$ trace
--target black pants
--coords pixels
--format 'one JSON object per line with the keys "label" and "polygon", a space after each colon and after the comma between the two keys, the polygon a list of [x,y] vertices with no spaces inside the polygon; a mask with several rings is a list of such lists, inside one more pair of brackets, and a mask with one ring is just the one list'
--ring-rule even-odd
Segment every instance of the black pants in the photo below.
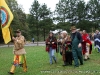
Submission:
{"label": "black pants", "polygon": [[34,44],[34,39],[33,42]]}
{"label": "black pants", "polygon": [[73,55],[72,57],[72,52],[70,51],[66,51],[66,62],[65,60],[66,64],[72,65]]}

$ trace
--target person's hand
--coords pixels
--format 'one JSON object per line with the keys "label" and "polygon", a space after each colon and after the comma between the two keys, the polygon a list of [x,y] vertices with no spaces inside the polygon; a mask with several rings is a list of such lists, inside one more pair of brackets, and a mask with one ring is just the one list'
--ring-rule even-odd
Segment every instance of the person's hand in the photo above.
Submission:
{"label": "person's hand", "polygon": [[82,47],[82,44],[80,42],[78,45],[78,48]]}
{"label": "person's hand", "polygon": [[50,44],[50,42],[47,43]]}
{"label": "person's hand", "polygon": [[11,39],[15,41],[17,39],[15,37],[11,37],[13,38]]}
{"label": "person's hand", "polygon": [[15,54],[15,51],[13,51],[13,54]]}
{"label": "person's hand", "polygon": [[51,43],[54,44],[54,42]]}
{"label": "person's hand", "polygon": [[57,42],[60,42],[59,38],[58,40],[57,38]]}

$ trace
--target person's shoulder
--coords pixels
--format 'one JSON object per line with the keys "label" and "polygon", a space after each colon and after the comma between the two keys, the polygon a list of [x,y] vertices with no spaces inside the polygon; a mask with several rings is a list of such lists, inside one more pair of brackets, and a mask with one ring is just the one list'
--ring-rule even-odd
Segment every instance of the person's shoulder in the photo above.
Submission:
{"label": "person's shoulder", "polygon": [[25,38],[22,34],[21,37],[21,38]]}
{"label": "person's shoulder", "polygon": [[78,33],[77,31],[76,34],[80,35],[79,31]]}

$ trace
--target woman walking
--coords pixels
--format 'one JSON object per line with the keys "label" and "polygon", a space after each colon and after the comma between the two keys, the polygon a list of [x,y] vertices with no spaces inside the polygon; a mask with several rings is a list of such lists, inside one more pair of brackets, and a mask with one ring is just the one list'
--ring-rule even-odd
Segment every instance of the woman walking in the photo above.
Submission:
{"label": "woman walking", "polygon": [[[50,57],[50,64],[53,64],[53,60],[54,60],[55,63],[58,61],[56,61],[56,58],[54,54],[55,54],[55,52],[57,48],[57,39],[54,37],[53,33],[51,32],[49,34],[48,38],[46,39],[46,51],[48,51],[49,54],[49,57]],[[54,59],[52,60],[52,59]]]}

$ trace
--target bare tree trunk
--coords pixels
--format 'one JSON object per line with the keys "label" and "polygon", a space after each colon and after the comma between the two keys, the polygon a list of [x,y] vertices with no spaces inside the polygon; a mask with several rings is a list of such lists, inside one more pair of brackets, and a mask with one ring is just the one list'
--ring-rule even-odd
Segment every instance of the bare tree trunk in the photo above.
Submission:
{"label": "bare tree trunk", "polygon": [[45,27],[43,31],[44,31],[44,42],[45,40]]}
{"label": "bare tree trunk", "polygon": [[39,35],[38,28],[38,24],[37,26],[37,47],[38,45]]}

